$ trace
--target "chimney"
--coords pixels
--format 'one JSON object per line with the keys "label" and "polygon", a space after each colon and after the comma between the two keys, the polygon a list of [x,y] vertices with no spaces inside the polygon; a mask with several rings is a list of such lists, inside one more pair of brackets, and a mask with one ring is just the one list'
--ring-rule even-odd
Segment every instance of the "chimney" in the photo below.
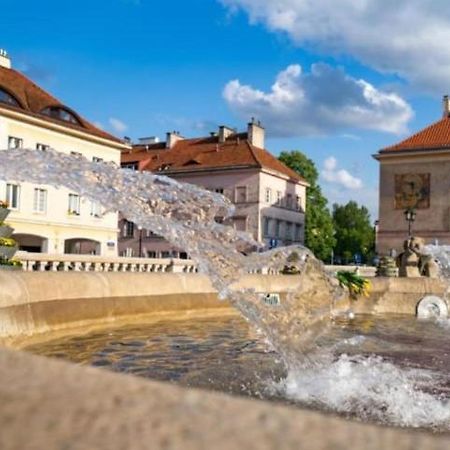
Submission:
{"label": "chimney", "polygon": [[140,145],[150,145],[155,144],[160,142],[159,138],[154,136],[150,136],[152,137],[147,137],[139,138],[139,140],[138,140]]}
{"label": "chimney", "polygon": [[256,147],[264,149],[265,147],[265,129],[258,120],[257,123],[253,117],[248,125],[248,140],[250,144]]}
{"label": "chimney", "polygon": [[0,67],[5,67],[3,68],[11,69],[11,61],[6,50],[2,49],[0,49]]}
{"label": "chimney", "polygon": [[171,132],[168,132],[166,135],[166,148],[173,148],[175,144],[179,141],[184,139],[185,138],[180,135],[179,131],[175,131]]}
{"label": "chimney", "polygon": [[443,118],[446,118],[450,117],[450,102],[449,97],[448,95],[444,95],[443,98]]}
{"label": "chimney", "polygon": [[230,136],[235,133],[234,129],[231,128],[227,126],[219,126],[219,135],[218,133],[219,139],[219,143],[225,143],[226,139]]}

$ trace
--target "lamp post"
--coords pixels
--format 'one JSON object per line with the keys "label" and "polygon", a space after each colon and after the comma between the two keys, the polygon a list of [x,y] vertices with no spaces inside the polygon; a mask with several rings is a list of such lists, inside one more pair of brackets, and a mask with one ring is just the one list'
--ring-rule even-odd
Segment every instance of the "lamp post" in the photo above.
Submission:
{"label": "lamp post", "polygon": [[142,234],[143,230],[141,226],[138,227],[139,233],[139,251],[138,253],[140,259],[142,256]]}
{"label": "lamp post", "polygon": [[416,216],[416,210],[413,208],[409,208],[404,211],[405,219],[408,223],[408,237],[411,237],[411,232],[412,224],[415,220]]}

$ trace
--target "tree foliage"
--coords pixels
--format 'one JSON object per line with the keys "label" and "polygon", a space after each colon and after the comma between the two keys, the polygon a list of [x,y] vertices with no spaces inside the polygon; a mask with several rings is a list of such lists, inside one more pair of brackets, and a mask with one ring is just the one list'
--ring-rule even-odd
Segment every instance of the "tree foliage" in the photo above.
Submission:
{"label": "tree foliage", "polygon": [[370,220],[370,215],[368,209],[364,206],[359,207],[356,202],[351,201],[344,205],[333,204],[333,220],[336,236],[335,255],[341,256],[345,262],[351,262],[355,254],[361,254],[363,262],[368,262],[373,254],[375,245],[375,232]]}
{"label": "tree foliage", "polygon": [[324,196],[318,183],[319,174],[315,166],[314,162],[300,151],[290,151],[280,153],[279,160],[303,177],[308,182],[310,186],[307,190],[306,203],[305,230],[305,245],[314,253],[316,257],[324,261],[329,262],[335,245],[334,231],[332,218],[327,206],[328,202]]}

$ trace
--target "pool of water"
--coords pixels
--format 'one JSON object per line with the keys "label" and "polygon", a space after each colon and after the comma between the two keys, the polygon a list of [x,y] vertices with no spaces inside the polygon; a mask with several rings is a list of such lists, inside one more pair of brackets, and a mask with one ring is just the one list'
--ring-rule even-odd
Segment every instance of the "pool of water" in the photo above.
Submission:
{"label": "pool of water", "polygon": [[340,318],[318,342],[317,364],[307,364],[288,371],[257,333],[251,329],[245,321],[237,317],[162,322],[105,329],[85,335],[64,338],[28,347],[30,352],[152,379],[172,382],[187,386],[215,389],[238,395],[246,395],[340,413],[345,416],[395,425],[432,428],[441,431],[450,431],[450,322],[418,321],[410,316],[358,316],[352,320]]}

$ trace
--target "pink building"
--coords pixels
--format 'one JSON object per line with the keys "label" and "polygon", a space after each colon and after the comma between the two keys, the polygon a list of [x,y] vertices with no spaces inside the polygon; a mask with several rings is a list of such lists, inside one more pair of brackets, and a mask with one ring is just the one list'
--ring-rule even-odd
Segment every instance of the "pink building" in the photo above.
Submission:
{"label": "pink building", "polygon": [[[213,133],[208,137],[185,139],[178,132],[168,133],[166,142],[159,142],[154,138],[144,138],[129,151],[122,152],[122,167],[161,173],[180,181],[198,185],[206,189],[220,193],[230,199],[236,205],[236,211],[230,224],[238,230],[250,232],[259,241],[270,247],[304,242],[305,202],[307,182],[296,173],[287,167],[265,149],[265,130],[260,124],[253,121],[248,126],[247,132],[239,133],[225,126],[219,127],[218,133]],[[164,240],[145,230],[141,230],[122,218],[119,225],[119,251],[121,255],[151,257],[187,257],[183,250],[173,248]]]}

